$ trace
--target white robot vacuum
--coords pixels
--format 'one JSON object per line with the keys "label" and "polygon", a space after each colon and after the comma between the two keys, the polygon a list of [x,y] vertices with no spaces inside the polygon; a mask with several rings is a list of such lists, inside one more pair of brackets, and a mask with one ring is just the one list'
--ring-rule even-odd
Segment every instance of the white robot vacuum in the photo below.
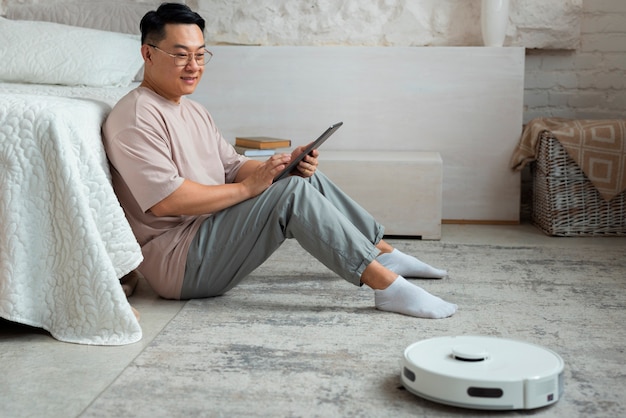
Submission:
{"label": "white robot vacuum", "polygon": [[401,377],[404,388],[416,395],[435,402],[464,408],[498,410],[531,409],[543,407],[557,402],[562,396],[564,388],[563,379],[564,362],[558,354],[548,349],[532,344],[513,340],[482,336],[457,336],[433,338],[417,342],[407,347],[404,352]]}

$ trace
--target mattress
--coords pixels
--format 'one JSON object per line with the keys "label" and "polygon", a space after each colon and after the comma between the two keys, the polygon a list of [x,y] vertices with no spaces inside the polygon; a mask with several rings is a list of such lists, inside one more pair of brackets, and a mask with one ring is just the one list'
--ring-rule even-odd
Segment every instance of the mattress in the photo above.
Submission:
{"label": "mattress", "polygon": [[137,82],[125,87],[95,87],[73,86],[13,83],[0,82],[0,93],[5,94],[24,94],[61,97],[90,99],[104,103],[111,107],[122,97],[131,90],[138,86],[141,82]]}

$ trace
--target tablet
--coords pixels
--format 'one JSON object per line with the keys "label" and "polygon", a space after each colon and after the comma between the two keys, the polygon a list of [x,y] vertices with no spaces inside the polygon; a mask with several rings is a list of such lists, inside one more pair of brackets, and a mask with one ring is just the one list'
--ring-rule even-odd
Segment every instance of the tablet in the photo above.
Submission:
{"label": "tablet", "polygon": [[274,178],[274,182],[282,179],[290,175],[290,174],[304,158],[307,155],[313,150],[317,149],[324,142],[344,123],[339,121],[338,123],[331,125],[322,135],[303,150],[303,152],[296,157],[289,163],[285,169]]}

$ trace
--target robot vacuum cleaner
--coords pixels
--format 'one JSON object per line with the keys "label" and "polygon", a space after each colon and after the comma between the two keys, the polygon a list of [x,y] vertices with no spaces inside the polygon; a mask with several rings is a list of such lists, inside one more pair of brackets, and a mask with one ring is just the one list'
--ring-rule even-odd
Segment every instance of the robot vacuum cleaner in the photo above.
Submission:
{"label": "robot vacuum cleaner", "polygon": [[436,402],[464,408],[497,410],[532,409],[543,407],[557,402],[562,396],[564,388],[563,379],[564,361],[557,353],[533,344],[506,339],[478,336],[454,336],[433,338],[417,342],[407,347],[404,352],[401,377],[405,389],[418,396]]}

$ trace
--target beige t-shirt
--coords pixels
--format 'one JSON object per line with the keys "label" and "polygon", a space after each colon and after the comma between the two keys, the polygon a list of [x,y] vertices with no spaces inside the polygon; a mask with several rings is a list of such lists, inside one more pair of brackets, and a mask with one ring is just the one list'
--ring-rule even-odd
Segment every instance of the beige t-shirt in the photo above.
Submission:
{"label": "beige t-shirt", "polygon": [[158,294],[166,298],[179,298],[185,269],[188,248],[202,221],[211,215],[157,217],[148,210],[180,187],[184,179],[207,185],[218,185],[232,182],[241,166],[247,161],[220,134],[207,110],[197,103],[184,97],[177,104],[165,99],[149,89],[140,87],[130,92],[118,102],[103,125],[104,144],[111,166],[113,186],[131,227],[142,249],[144,260],[138,269]]}

